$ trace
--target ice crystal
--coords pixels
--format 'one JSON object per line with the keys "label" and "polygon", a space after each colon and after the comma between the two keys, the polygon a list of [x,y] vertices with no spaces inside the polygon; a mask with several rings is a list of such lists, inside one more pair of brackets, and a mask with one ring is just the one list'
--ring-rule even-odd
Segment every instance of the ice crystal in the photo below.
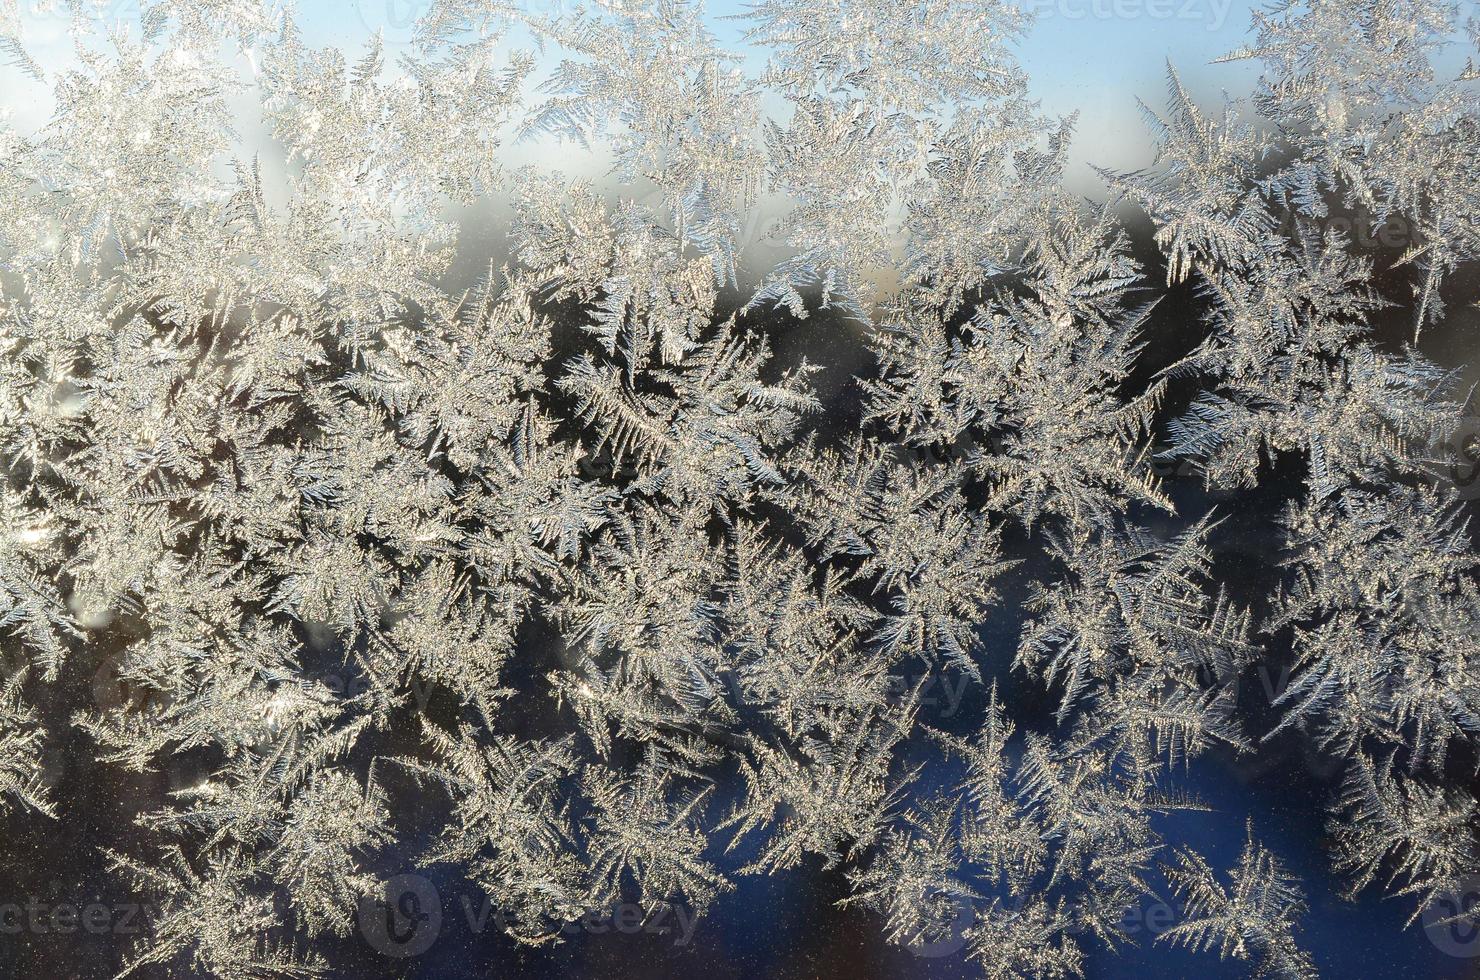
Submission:
{"label": "ice crystal", "polygon": [[[1264,66],[1252,103],[1208,112],[1169,67],[1167,106],[1146,112],[1157,162],[1108,179],[1116,205],[1092,206],[1062,187],[1073,120],[1043,119],[1011,51],[1028,19],[998,0],[762,0],[745,13],[744,39],[769,57],[761,71],[720,46],[699,4],[606,2],[549,16],[477,0],[432,2],[406,45],[315,48],[284,5],[253,0],[152,0],[126,25],[68,2],[75,53],[55,66],[32,56],[17,5],[0,0],[6,100],[44,96],[49,122],[0,134],[0,813],[50,826],[80,819],[51,753],[82,744],[82,772],[161,780],[122,829],[88,825],[116,883],[158,904],[121,973],[304,977],[342,968],[329,954],[408,858],[477,886],[519,942],[560,942],[564,925],[630,900],[652,918],[679,907],[716,916],[747,875],[829,874],[892,941],[916,949],[953,941],[991,977],[1073,976],[1129,938],[1123,912],[1171,884],[1182,910],[1163,940],[1245,961],[1269,976],[1310,976],[1313,960],[1296,945],[1304,892],[1253,832],[1231,873],[1217,873],[1161,815],[1204,806],[1183,788],[1187,768],[1298,746],[1332,770],[1330,860],[1351,887],[1416,897],[1415,918],[1480,872],[1480,820],[1471,780],[1480,736],[1480,581],[1467,492],[1434,456],[1469,424],[1453,352],[1419,346],[1456,325],[1480,244],[1480,113],[1473,66],[1446,78],[1449,8],[1431,1],[1282,3],[1256,17],[1250,44],[1228,55]],[[521,140],[611,163],[603,186],[507,159]],[[958,681],[986,703],[975,716],[932,716],[932,691]],[[1284,666],[1290,681],[1258,712],[1243,681]],[[1138,250],[1127,213],[1150,218],[1155,243]],[[1362,230],[1404,229],[1394,247],[1363,244]],[[761,248],[755,208],[778,218]]]}

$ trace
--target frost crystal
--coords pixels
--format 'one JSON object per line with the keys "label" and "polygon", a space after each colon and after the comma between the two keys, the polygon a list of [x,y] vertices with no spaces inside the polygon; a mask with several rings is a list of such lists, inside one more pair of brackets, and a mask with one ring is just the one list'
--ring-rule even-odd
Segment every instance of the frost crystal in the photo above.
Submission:
{"label": "frost crystal", "polygon": [[[307,976],[357,970],[345,944],[407,862],[476,888],[518,942],[554,944],[581,918],[635,902],[647,922],[678,909],[719,917],[749,875],[825,875],[893,942],[917,950],[953,943],[989,977],[1072,977],[1131,939],[1123,913],[1165,892],[1179,896],[1179,918],[1158,939],[1244,961],[1267,976],[1311,976],[1315,959],[1297,946],[1305,894],[1280,859],[1253,838],[1227,874],[1196,852],[1169,814],[1206,808],[1186,787],[1190,768],[1302,757],[1328,777],[1330,863],[1351,888],[1408,897],[1413,919],[1480,875],[1480,562],[1469,523],[1475,495],[1443,453],[1473,431],[1454,346],[1473,343],[1474,261],[1480,257],[1480,113],[1476,69],[1448,70],[1453,11],[1433,0],[1283,2],[1256,16],[1249,45],[1228,55],[1263,65],[1252,103],[1208,113],[1169,66],[1167,106],[1146,113],[1158,159],[1143,171],[1104,174],[1116,201],[1093,206],[1062,186],[1074,120],[1043,119],[1012,53],[1029,19],[1000,0],[762,0],[741,18],[764,68],[723,49],[698,3],[612,0],[547,16],[496,1],[436,0],[404,45],[377,36],[359,53],[315,47],[290,8],[269,0],[149,0],[130,22],[69,1],[70,56],[35,55],[15,2],[0,0],[5,105],[44,104],[44,126],[0,125],[0,810],[16,826],[63,828],[107,856],[108,884],[154,903],[147,930],[115,965],[120,975]],[[128,826],[110,827],[73,805],[83,784],[127,799]],[[531,146],[550,159],[610,164],[604,185],[514,161]],[[939,691],[968,691],[966,714],[939,713]],[[1259,706],[1254,677],[1289,678]]]}

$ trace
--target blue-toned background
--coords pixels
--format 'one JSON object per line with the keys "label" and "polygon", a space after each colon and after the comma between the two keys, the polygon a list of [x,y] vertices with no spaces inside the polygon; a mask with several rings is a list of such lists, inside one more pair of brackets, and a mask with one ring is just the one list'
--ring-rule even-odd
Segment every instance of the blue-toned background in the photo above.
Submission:
{"label": "blue-toned background", "polygon": [[[1242,0],[1019,0],[1024,9],[1038,18],[1016,50],[1031,80],[1030,92],[1050,115],[1080,114],[1070,179],[1075,188],[1094,194],[1103,188],[1089,164],[1124,170],[1150,163],[1143,125],[1134,100],[1138,97],[1155,106],[1161,102],[1167,58],[1174,62],[1192,91],[1211,100],[1222,88],[1236,95],[1246,92],[1257,73],[1250,63],[1209,66],[1211,60],[1237,47],[1248,29],[1251,6]],[[425,0],[300,0],[295,14],[307,42],[355,51],[380,29],[389,48],[401,47],[411,38],[414,21],[431,3]],[[70,52],[65,16],[58,0],[19,0],[27,47],[45,68],[67,62]],[[750,68],[759,68],[764,54],[744,45],[744,23],[733,18],[745,8],[734,0],[718,0],[706,6],[710,27],[725,47],[748,55]],[[103,0],[100,8],[123,22],[137,22],[138,0]],[[516,0],[517,6],[534,14],[558,13],[573,7],[571,0]],[[45,117],[43,104],[15,105],[17,115],[37,124]],[[0,70],[0,86],[31,85],[17,70]],[[562,169],[580,169],[581,161],[561,155]]]}

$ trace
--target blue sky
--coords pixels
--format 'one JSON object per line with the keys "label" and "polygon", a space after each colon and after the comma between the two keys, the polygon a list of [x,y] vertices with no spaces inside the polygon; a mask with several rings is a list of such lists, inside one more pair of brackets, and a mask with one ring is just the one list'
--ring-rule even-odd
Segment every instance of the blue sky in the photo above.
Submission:
{"label": "blue sky", "polygon": [[[1213,60],[1247,42],[1253,6],[1245,0],[1016,0],[1037,19],[1015,49],[1030,79],[1030,91],[1050,116],[1080,112],[1075,141],[1071,149],[1070,187],[1094,195],[1103,188],[1091,165],[1125,170],[1151,163],[1149,138],[1135,103],[1139,97],[1158,110],[1164,101],[1166,63],[1171,60],[1196,98],[1206,106],[1217,106],[1224,92],[1236,97],[1249,93],[1259,70],[1252,62],[1212,64]],[[298,0],[296,17],[309,43],[359,49],[378,27],[393,48],[409,40],[413,24],[431,0]],[[67,57],[69,47],[62,13],[47,11],[48,0],[19,0],[28,47],[45,67]],[[743,52],[744,24],[731,18],[745,9],[740,0],[717,0],[706,7],[711,27],[725,46]],[[0,100],[23,123],[39,124],[45,113],[38,100],[7,98]],[[94,0],[108,13],[137,24],[138,0]],[[521,0],[532,13],[557,13],[574,5],[572,0]],[[0,69],[0,92],[17,92],[27,84],[14,69]],[[1457,24],[1475,13],[1480,0],[1463,0]],[[595,176],[600,161],[589,160],[573,169]],[[763,56],[752,51],[749,67],[758,70]],[[1454,55],[1462,65],[1463,53],[1456,48]]]}
{"label": "blue sky", "polygon": [[[1030,79],[1030,90],[1051,116],[1080,112],[1069,180],[1074,188],[1091,194],[1101,186],[1090,164],[1125,170],[1151,163],[1147,134],[1135,102],[1138,96],[1154,108],[1161,106],[1169,58],[1197,97],[1206,103],[1219,101],[1221,89],[1238,96],[1249,92],[1258,70],[1249,63],[1214,65],[1209,62],[1245,43],[1254,6],[1244,0],[1017,0],[1037,18],[1027,36],[1014,47]],[[411,23],[429,0],[347,0],[343,2],[299,1],[302,26],[324,43],[357,43],[379,25],[390,42],[409,36]],[[716,0],[705,7],[712,29],[723,45],[742,51],[744,24],[731,18],[746,8],[736,0]],[[528,0],[533,11],[558,11],[565,0]],[[758,69],[763,58],[757,54],[751,67]],[[350,18],[344,16],[346,5],[354,8]]]}

